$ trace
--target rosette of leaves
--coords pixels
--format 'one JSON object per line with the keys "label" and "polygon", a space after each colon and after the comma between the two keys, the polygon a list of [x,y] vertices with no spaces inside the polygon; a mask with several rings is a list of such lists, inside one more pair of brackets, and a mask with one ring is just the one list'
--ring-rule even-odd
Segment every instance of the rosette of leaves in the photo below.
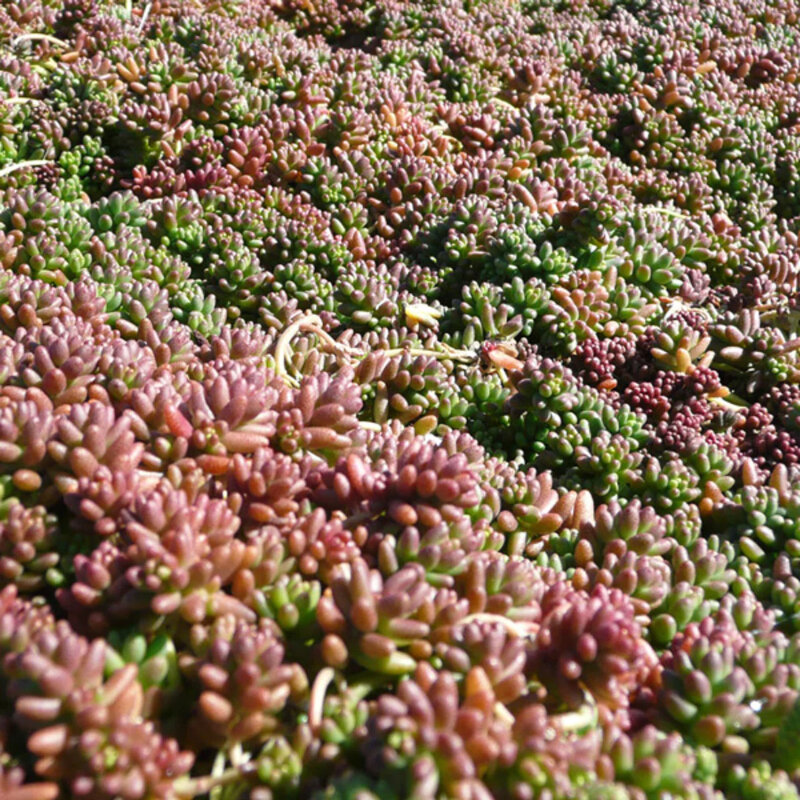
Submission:
{"label": "rosette of leaves", "polygon": [[620,590],[629,596],[643,625],[649,625],[649,613],[660,606],[668,594],[672,583],[672,571],[669,564],[663,557],[637,553],[628,549],[624,542],[617,540],[606,546],[602,560],[582,564],[572,576],[572,582],[579,585],[585,583],[589,586],[602,585]]}
{"label": "rosette of leaves", "polygon": [[579,280],[571,280],[572,285],[559,285],[550,291],[547,307],[538,318],[536,332],[548,346],[554,349],[560,354],[569,354],[575,351],[581,342],[593,337],[611,321],[607,288],[603,285],[600,273],[592,275],[581,275]]}
{"label": "rosette of leaves", "polygon": [[[519,277],[513,277],[510,282],[502,284],[501,295],[503,303],[508,306],[514,314],[513,318],[522,336],[529,337],[534,332],[539,318],[549,306],[551,296],[549,291],[541,280],[535,277],[524,281]],[[516,331],[512,334],[506,332],[504,336],[517,335]]]}
{"label": "rosette of leaves", "polygon": [[489,251],[492,265],[487,271],[486,277],[505,279],[512,279],[518,277],[523,280],[535,277],[550,285],[554,284],[576,267],[577,260],[565,247],[556,247],[547,239],[542,240],[547,228],[539,215],[530,214],[525,216],[525,225],[501,223],[492,237]]}
{"label": "rosette of leaves", "polygon": [[464,348],[471,347],[476,343],[493,339],[506,339],[516,337],[522,330],[522,319],[514,313],[514,308],[503,301],[502,288],[488,283],[478,283],[474,281],[462,287],[461,293],[462,301],[441,321],[444,334],[443,341],[452,346]]}
{"label": "rosette of leaves", "polygon": [[138,342],[114,337],[112,341],[105,343],[101,348],[97,365],[97,369],[103,377],[103,384],[107,391],[110,399],[117,409],[121,410],[130,405],[131,392],[141,388],[153,378],[158,366],[155,354],[151,348],[142,345]]}
{"label": "rosette of leaves", "polygon": [[296,302],[299,308],[307,312],[318,313],[322,311],[334,311],[336,307],[336,302],[334,294],[334,287],[330,282],[315,271],[314,266],[303,259],[299,258],[275,267],[272,272],[272,279],[269,284],[271,293],[263,299],[268,304],[272,293],[283,291],[289,299]]}
{"label": "rosette of leaves", "polygon": [[713,535],[706,539],[701,539],[695,542],[689,547],[677,546],[671,556],[675,583],[685,582],[702,588],[704,596],[707,600],[720,600],[729,590],[736,577],[736,571],[731,565],[735,557],[735,552],[730,543],[721,540]]}
{"label": "rosette of leaves", "polygon": [[730,502],[715,509],[711,517],[712,524],[726,538],[730,538],[738,554],[766,569],[782,554],[787,552],[792,559],[798,550],[798,516],[800,512],[800,494],[792,486],[773,481],[773,485],[747,485],[733,495]]}
{"label": "rosette of leaves", "polygon": [[40,590],[48,585],[57,585],[64,579],[58,568],[61,559],[55,540],[58,534],[57,517],[41,505],[27,507],[21,503],[13,502],[8,509],[0,513],[0,582],[6,585],[13,584],[21,592],[28,593]]}
{"label": "rosette of leaves", "polygon": [[617,94],[627,94],[634,81],[641,78],[642,74],[638,69],[636,64],[631,61],[627,52],[607,51],[600,54],[594,62],[591,72],[591,78],[594,84],[602,91]]}
{"label": "rosette of leaves", "polygon": [[7,587],[0,602],[5,628],[17,627],[16,641],[13,645],[4,637],[2,648],[5,655],[2,668],[15,708],[16,725],[28,736],[28,749],[35,760],[34,769],[38,775],[58,782],[60,786],[71,791],[82,786],[97,797],[110,799],[121,791],[138,800],[153,796],[164,797],[172,791],[173,781],[188,773],[194,759],[191,753],[180,750],[177,741],[161,737],[153,724],[142,717],[143,689],[136,679],[137,671],[133,664],[121,669],[106,681],[104,677],[106,643],[99,639],[91,643],[73,633],[64,622],[57,624],[49,615],[16,598],[11,586]]}
{"label": "rosette of leaves", "polygon": [[580,488],[582,480],[587,479],[587,488],[601,496],[627,493],[624,487],[634,485],[643,454],[638,452],[647,436],[641,416],[624,405],[617,409],[599,398],[590,396],[588,390],[582,390],[587,400],[576,421],[567,423],[562,430],[549,430],[544,438],[545,447],[537,460],[540,465],[564,472],[574,488]]}
{"label": "rosette of leaves", "polygon": [[619,237],[616,241],[616,251],[619,255],[618,273],[623,279],[641,287],[652,297],[665,297],[679,289],[683,281],[685,269],[679,258],[645,229],[635,230],[632,225],[619,232]]}
{"label": "rosette of leaves", "polygon": [[769,723],[784,716],[797,698],[798,667],[793,663],[783,664],[792,647],[782,634],[741,631],[730,614],[723,610],[689,626],[676,638],[661,659],[664,668],[658,706],[674,723],[701,745],[716,746],[735,742],[739,736],[751,739],[754,746],[774,747],[775,726],[770,736],[768,730]]}
{"label": "rosette of leaves", "polygon": [[352,379],[352,371],[343,370],[334,377],[326,373],[313,374],[303,379],[298,390],[284,400],[276,422],[275,442],[282,451],[292,455],[302,456],[303,452],[311,452],[333,462],[340,453],[351,446],[350,434],[357,428],[357,415],[363,406],[358,385]]}
{"label": "rosette of leaves", "polygon": [[124,415],[117,416],[113,408],[98,401],[91,400],[86,403],[77,403],[69,407],[69,413],[59,416],[55,422],[55,435],[47,446],[47,453],[54,464],[55,482],[62,494],[74,492],[80,478],[92,478],[101,465],[112,471],[134,472],[141,462],[145,446],[137,441],[131,417]]}
{"label": "rosette of leaves", "polygon": [[351,264],[337,276],[334,288],[335,312],[339,321],[357,330],[374,329],[394,326],[397,322],[398,306],[398,279],[384,265],[375,266],[365,261],[356,261]]}
{"label": "rosette of leaves", "polygon": [[486,781],[494,795],[503,796],[507,791],[522,797],[541,797],[558,796],[593,797],[592,788],[597,785],[597,770],[602,740],[600,728],[596,726],[596,708],[589,704],[575,712],[551,714],[545,706],[535,702],[528,702],[517,711],[513,722],[512,733],[518,748],[515,762],[509,768],[502,764],[492,772]]}
{"label": "rosette of leaves", "polygon": [[158,330],[163,330],[173,318],[167,291],[160,288],[156,282],[149,280],[142,281],[133,279],[128,269],[114,265],[104,266],[97,265],[89,272],[98,285],[98,293],[106,301],[107,322],[124,334],[129,333],[131,328],[136,329],[146,318]]}
{"label": "rosette of leaves", "polygon": [[274,344],[274,335],[266,331],[257,323],[239,320],[224,325],[219,333],[211,336],[208,341],[201,346],[199,355],[203,361],[212,361],[217,359],[228,360],[261,361],[266,358]]}
{"label": "rosette of leaves", "polygon": [[435,447],[408,429],[397,439],[391,439],[375,453],[371,464],[354,453],[340,460],[335,468],[319,470],[309,476],[313,500],[329,509],[340,509],[350,515],[345,524],[361,537],[355,525],[363,526],[365,538],[363,549],[376,557],[382,570],[389,575],[404,563],[422,563],[429,575],[450,575],[463,568],[465,554],[485,549],[500,549],[503,536],[491,530],[484,513],[484,493],[479,482],[476,469],[463,452],[450,452],[444,447]]}
{"label": "rosette of leaves", "polygon": [[34,236],[48,230],[54,230],[58,225],[62,209],[59,201],[53,194],[45,190],[38,190],[34,187],[28,187],[22,191],[13,193],[8,203],[0,214],[0,222],[7,232],[15,230],[22,232],[27,236]]}
{"label": "rosette of leaves", "polygon": [[145,227],[148,222],[147,210],[130,191],[112,193],[99,199],[84,210],[84,215],[97,235],[110,232],[118,235],[126,229],[137,229]]}
{"label": "rosette of leaves", "polygon": [[524,670],[527,657],[524,640],[502,622],[493,621],[487,617],[485,622],[479,618],[469,622],[464,622],[449,629],[436,632],[434,651],[437,662],[456,675],[467,676],[473,667],[480,667],[491,685],[498,701],[507,705],[512,703],[527,690]]}
{"label": "rosette of leaves", "polygon": [[191,277],[191,267],[179,257],[173,254],[164,246],[153,246],[149,240],[143,236],[140,228],[122,226],[114,232],[96,233],[91,239],[91,253],[93,264],[92,275],[98,283],[110,283],[103,270],[108,269],[111,275],[118,275],[141,281],[154,280],[157,285],[171,293],[177,290],[183,282]]}
{"label": "rosette of leaves", "polygon": [[[12,337],[20,328],[26,329],[41,326],[55,317],[64,315],[73,310],[73,302],[69,292],[66,288],[50,286],[42,281],[15,274],[9,270],[3,270],[0,274],[0,295],[3,310],[0,314],[3,330]],[[74,313],[85,318],[94,317],[102,306],[102,299],[98,305],[96,297],[95,304],[89,304],[80,315],[75,308]]]}
{"label": "rosette of leaves", "polygon": [[436,589],[426,581],[424,568],[418,564],[407,564],[385,581],[377,570],[370,570],[365,561],[359,558],[349,564],[336,567],[317,607],[317,621],[326,635],[322,643],[322,657],[330,666],[341,667],[350,659],[373,672],[388,675],[403,675],[414,670],[418,660],[428,659],[433,651],[428,638],[433,627],[454,623],[467,614],[466,603],[449,589]]}
{"label": "rosette of leaves", "polygon": [[705,747],[694,748],[687,745],[677,733],[665,733],[650,725],[631,735],[613,728],[603,740],[603,769],[610,766],[616,783],[623,785],[631,797],[658,798],[667,793],[674,797],[695,800],[720,797],[712,789],[717,775],[717,760],[714,752]]}
{"label": "rosette of leaves", "polygon": [[698,474],[677,457],[668,457],[661,463],[653,456],[643,461],[640,467],[632,477],[630,483],[631,491],[636,493],[645,502],[652,505],[662,513],[673,513],[701,498],[702,491]]}
{"label": "rosette of leaves", "polygon": [[262,743],[279,728],[278,716],[291,696],[301,694],[307,686],[306,677],[299,665],[284,662],[284,647],[273,623],[264,619],[256,626],[222,617],[208,631],[199,653],[182,664],[183,671],[198,684],[199,693],[193,715],[188,724],[190,737],[202,746],[229,747],[236,743]]}
{"label": "rosette of leaves", "polygon": [[401,354],[387,355],[378,350],[367,354],[356,366],[354,380],[362,386],[362,396],[365,404],[362,414],[367,415],[369,420],[383,425],[391,419],[398,419],[405,425],[412,424],[427,416],[439,417],[440,407],[448,388],[448,371],[441,360],[432,355],[415,355],[406,348]]}
{"label": "rosette of leaves", "polygon": [[[575,446],[573,454],[574,466],[569,469],[564,479],[565,485],[575,489],[586,489],[597,497],[612,497],[626,494],[626,487],[629,482],[629,476],[640,464],[643,457],[641,453],[633,451],[631,439],[619,434],[612,434],[606,430],[601,430],[586,443]],[[541,458],[546,463],[551,463],[548,453]],[[562,437],[558,436],[556,448],[561,445]],[[550,440],[557,438],[551,435]]]}
{"label": "rosette of leaves", "polygon": [[246,557],[246,545],[233,537],[241,524],[228,502],[200,495],[193,504],[186,493],[165,483],[148,493],[137,497],[131,510],[123,510],[121,517],[123,527],[121,547],[106,542],[88,557],[76,556],[76,580],[72,586],[59,590],[59,599],[77,625],[84,618],[90,628],[104,630],[116,622],[128,620],[144,612],[147,621],[143,624],[155,628],[170,619],[175,624],[193,625],[227,614],[249,621],[255,620],[255,613],[222,588],[230,583]]}
{"label": "rosette of leaves", "polygon": [[[504,430],[508,424],[508,417],[505,411],[506,403],[511,393],[505,369],[487,365],[486,370],[480,365],[476,368],[456,372],[455,379],[458,393],[450,407],[464,414],[464,425],[471,434],[486,447],[488,452],[494,452],[497,447],[502,453],[502,438]],[[452,420],[448,418],[449,427],[456,428]],[[505,354],[502,344],[498,349]],[[460,424],[461,419],[457,417],[455,421]]]}
{"label": "rosette of leaves", "polygon": [[131,404],[140,422],[136,422],[146,439],[152,438],[144,430],[156,431],[158,445],[150,450],[154,467],[160,464],[155,458],[179,459],[188,453],[205,454],[220,458],[220,471],[224,471],[224,459],[236,453],[250,454],[260,447],[276,446],[288,454],[300,453],[306,448],[320,451],[347,446],[350,440],[342,434],[356,426],[354,414],[360,407],[359,388],[345,377],[335,378],[322,374],[305,379],[298,390],[291,389],[271,371],[238,361],[207,365],[203,381],[191,381],[184,391],[185,400],[170,387],[134,392]]}
{"label": "rosette of leaves", "polygon": [[578,498],[575,492],[557,490],[554,486],[553,475],[548,471],[537,472],[534,468],[524,472],[504,465],[495,465],[488,478],[489,485],[498,492],[501,505],[493,525],[505,535],[504,551],[512,556],[522,555],[539,538],[553,532],[559,531],[571,524],[576,513],[581,514],[587,498],[581,497],[580,508],[575,509]]}
{"label": "rosette of leaves", "polygon": [[562,582],[547,590],[542,602],[542,623],[532,643],[529,666],[548,691],[550,702],[557,705],[563,703],[572,708],[581,707],[584,687],[598,703],[612,713],[628,709],[634,690],[648,678],[656,663],[655,654],[642,637],[642,630],[636,619],[635,606],[622,591],[597,585],[590,594],[575,591]]}
{"label": "rosette of leaves", "polygon": [[428,260],[443,265],[451,265],[463,276],[474,274],[484,266],[488,258],[488,248],[497,227],[497,221],[488,196],[474,195],[457,201],[450,215],[431,231],[423,251]]}
{"label": "rosette of leaves", "polygon": [[[619,445],[624,451],[637,451],[646,438],[643,418],[625,406],[616,408],[606,401],[598,391],[582,385],[569,369],[559,362],[534,357],[528,360],[522,370],[512,374],[511,380],[517,391],[509,398],[508,406],[511,416],[511,431],[518,442],[524,436],[527,441],[526,451],[538,457],[543,466],[560,467],[574,463],[580,454],[588,457],[587,468],[591,468],[591,441],[602,432],[610,436],[619,435],[626,442]],[[620,471],[630,470],[638,456],[634,456],[633,460],[624,466],[620,460]],[[579,452],[578,447],[589,448]]]}
{"label": "rosette of leaves", "polygon": [[466,677],[461,692],[450,672],[437,672],[426,665],[420,665],[413,677],[400,682],[396,695],[384,695],[379,698],[368,724],[368,735],[364,747],[368,770],[374,774],[388,774],[410,795],[422,793],[430,795],[441,791],[451,796],[491,796],[481,778],[495,766],[511,766],[518,752],[508,722],[494,713],[494,693],[481,668],[473,668]]}
{"label": "rosette of leaves", "polygon": [[601,558],[606,548],[621,539],[629,551],[646,555],[666,555],[673,549],[675,543],[667,536],[667,523],[651,506],[644,506],[638,498],[634,498],[623,506],[619,501],[614,500],[597,508],[593,520],[588,520],[580,529],[582,539],[587,542],[595,559]]}
{"label": "rosette of leaves", "polygon": [[204,277],[215,284],[220,294],[242,313],[252,313],[258,308],[261,295],[266,284],[271,283],[271,275],[263,269],[257,256],[246,244],[243,236],[236,231],[213,232],[210,247],[209,262],[204,271]]}
{"label": "rosette of leaves", "polygon": [[[308,491],[305,481],[305,465],[299,464],[284,453],[276,452],[266,446],[256,450],[249,458],[238,452],[225,465],[221,460],[219,465],[225,467],[229,482],[229,491],[237,493],[241,500],[238,513],[252,527],[268,524],[284,529],[297,524],[303,515],[301,505]],[[202,462],[208,471],[215,471],[216,464],[215,460],[207,464]]]}
{"label": "rosette of leaves", "polygon": [[204,220],[204,211],[196,192],[191,191],[182,197],[167,197],[156,199],[147,207],[148,215],[142,230],[154,245],[163,246],[193,266],[201,266],[208,249],[207,244],[208,230]]}
{"label": "rosette of leaves", "polygon": [[37,388],[14,390],[7,386],[0,397],[0,463],[3,473],[14,475],[20,471],[23,482],[28,472],[39,471],[48,454],[48,446],[55,434],[56,424],[53,414],[52,402],[43,391]]}
{"label": "rosette of leaves", "polygon": [[558,580],[555,571],[539,568],[530,559],[521,557],[507,558],[492,552],[483,552],[470,555],[467,568],[455,580],[456,591],[468,600],[470,614],[474,614],[476,619],[484,619],[491,622],[506,618],[514,623],[512,629],[523,634],[535,632],[541,619],[541,601],[550,586]]}
{"label": "rosette of leaves", "polygon": [[[203,284],[198,280],[189,280],[184,282],[178,290],[172,293],[170,298],[172,311],[176,320],[186,325],[190,330],[207,337],[220,332],[228,317],[228,308],[217,308],[217,299],[215,295],[207,294]],[[230,318],[237,319],[239,314],[232,313]]]}
{"label": "rosette of leaves", "polygon": [[708,182],[719,198],[721,207],[744,232],[756,231],[766,226],[773,217],[775,204],[773,185],[765,179],[758,176],[756,169],[751,165],[737,159],[724,159],[718,163],[709,175]]}
{"label": "rosette of leaves", "polygon": [[749,393],[786,381],[794,382],[797,371],[797,343],[794,338],[788,340],[780,328],[764,326],[759,310],[753,308],[725,314],[710,329],[716,354],[715,364],[720,371],[731,373],[741,381],[743,389]]}
{"label": "rosette of leaves", "polygon": [[779,800],[794,800],[800,795],[795,784],[785,771],[771,767],[767,760],[758,760],[749,767],[741,764],[732,765],[722,784],[726,796],[736,800],[752,800],[768,795]]}
{"label": "rosette of leaves", "polygon": [[692,442],[681,454],[685,462],[697,474],[707,496],[712,490],[716,496],[728,494],[735,484],[735,478],[730,474],[734,469],[734,463],[729,454],[723,448],[708,442]]}
{"label": "rosette of leaves", "polygon": [[539,438],[549,429],[556,429],[576,420],[582,408],[591,397],[582,391],[582,386],[569,369],[556,360],[533,357],[526,361],[523,369],[512,374],[511,379],[515,391],[507,402],[513,426],[520,429],[520,435],[527,440]]}
{"label": "rosette of leaves", "polygon": [[64,320],[66,325],[59,320],[54,320],[36,335],[22,341],[27,351],[18,362],[19,382],[22,386],[39,388],[50,398],[55,406],[69,405],[85,401],[88,397],[91,385],[98,382],[97,369],[101,351],[91,325],[78,318]]}
{"label": "rosette of leaves", "polygon": [[702,330],[690,327],[681,321],[670,321],[655,333],[655,345],[651,352],[654,358],[663,368],[680,373],[692,373],[696,367],[708,367],[713,358],[713,352],[709,352],[708,348],[711,342],[711,337]]}

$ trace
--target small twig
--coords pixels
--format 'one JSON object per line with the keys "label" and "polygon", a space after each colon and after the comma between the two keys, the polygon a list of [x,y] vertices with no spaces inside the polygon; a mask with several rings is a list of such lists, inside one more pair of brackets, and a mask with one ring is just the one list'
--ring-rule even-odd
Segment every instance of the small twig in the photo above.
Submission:
{"label": "small twig", "polygon": [[440,351],[421,348],[412,348],[406,347],[375,351],[385,355],[391,357],[407,353],[412,356],[426,356],[444,360],[452,360],[470,362],[477,360],[478,355],[475,351],[469,350],[457,350],[448,346],[443,344],[444,349]]}
{"label": "small twig", "polygon": [[[221,749],[217,753],[212,766],[211,777],[216,778],[225,773],[226,755],[225,751]],[[210,791],[210,796],[209,800],[219,800],[219,797],[223,789],[223,785],[215,785]]]}
{"label": "small twig", "polygon": [[[309,314],[289,324],[280,335],[274,350],[275,372],[293,385],[297,386],[297,380],[288,372],[287,363],[292,339],[301,331],[316,334],[328,350],[341,357],[361,360],[367,355],[337,341],[323,329],[321,320],[316,314]],[[425,356],[443,360],[451,360],[467,362],[475,362],[479,356],[476,350],[458,350],[446,344],[441,344],[442,350],[432,350],[425,348],[402,347],[376,351],[382,355],[390,357],[406,354],[416,357]]]}
{"label": "small twig", "polygon": [[343,675],[339,674],[336,676],[337,688],[342,695],[346,694],[349,701],[353,703],[358,703],[377,689],[385,686],[386,682],[386,676],[378,674],[365,675],[363,674],[356,679],[346,680]]}
{"label": "small twig", "polygon": [[588,692],[584,692],[584,697],[587,703],[576,711],[568,712],[552,716],[551,720],[562,732],[573,732],[593,726],[597,720],[597,707],[592,697]]}
{"label": "small twig", "polygon": [[737,396],[731,393],[724,398],[711,396],[709,400],[710,403],[723,409],[724,410],[738,413],[747,409],[748,405],[746,402]]}
{"label": "small twig", "polygon": [[250,760],[250,754],[244,752],[241,742],[236,742],[232,747],[230,751],[230,761],[233,767],[240,767],[245,764]]}
{"label": "small twig", "polygon": [[518,623],[502,615],[485,612],[479,612],[468,615],[456,623],[459,626],[467,624],[474,621],[481,622],[488,622],[500,625],[517,638],[529,638],[536,634],[536,628],[532,624]]}
{"label": "small twig", "polygon": [[289,346],[292,339],[301,329],[302,326],[311,320],[320,320],[315,314],[308,317],[303,317],[288,325],[279,338],[276,345],[274,353],[276,374],[284,378],[291,383],[296,383],[295,379],[288,375],[286,367],[286,360],[289,350]]}
{"label": "small twig", "polygon": [[44,166],[53,163],[51,160],[41,159],[34,159],[32,160],[18,162],[6,166],[0,169],[0,177],[4,177],[14,172],[27,167],[33,167]]}
{"label": "small twig", "polygon": [[688,215],[675,209],[670,208],[666,206],[646,205],[643,210],[652,211],[668,216],[681,219],[685,221],[689,221],[692,218]]}
{"label": "small twig", "polygon": [[21,43],[28,41],[45,41],[62,48],[66,49],[68,44],[54,36],[42,33],[35,33],[30,33],[22,34],[13,40],[12,45],[15,49]]}
{"label": "small twig", "polygon": [[145,8],[141,19],[137,27],[137,31],[140,35],[148,19],[152,6],[152,2],[148,2]]}
{"label": "small twig", "polygon": [[378,423],[370,421],[360,421],[358,426],[365,430],[379,432],[382,430],[382,426]]}
{"label": "small twig", "polygon": [[179,797],[192,797],[209,793],[215,788],[233,784],[245,777],[249,773],[254,772],[255,768],[251,762],[240,767],[232,767],[216,775],[212,774],[195,778],[182,778],[176,781],[174,785],[175,794]]}
{"label": "small twig", "polygon": [[325,696],[328,688],[335,677],[335,673],[334,669],[330,667],[326,667],[319,672],[314,681],[310,692],[309,701],[308,721],[313,732],[317,732],[321,726],[323,717]]}
{"label": "small twig", "polygon": [[494,706],[495,717],[496,716],[510,727],[514,727],[515,719],[514,715],[508,710],[504,704],[498,701]]}
{"label": "small twig", "polygon": [[27,97],[23,96],[15,96],[13,97],[3,98],[2,102],[7,105],[21,105],[29,103],[37,103],[43,105],[47,105],[44,101],[38,98]]}

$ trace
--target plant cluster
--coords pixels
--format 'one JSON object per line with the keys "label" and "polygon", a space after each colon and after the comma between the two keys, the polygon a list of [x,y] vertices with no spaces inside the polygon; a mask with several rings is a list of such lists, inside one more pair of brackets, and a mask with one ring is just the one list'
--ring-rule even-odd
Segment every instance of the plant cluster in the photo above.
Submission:
{"label": "plant cluster", "polygon": [[800,800],[800,18],[792,0],[677,2],[669,0],[195,0],[0,1],[0,795],[8,800],[658,800]]}

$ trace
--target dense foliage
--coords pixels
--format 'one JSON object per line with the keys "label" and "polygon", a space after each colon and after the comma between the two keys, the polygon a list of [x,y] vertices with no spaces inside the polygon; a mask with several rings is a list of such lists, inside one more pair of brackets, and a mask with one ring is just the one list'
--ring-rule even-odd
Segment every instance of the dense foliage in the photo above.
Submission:
{"label": "dense foliage", "polygon": [[794,0],[571,0],[0,0],[0,795],[6,800],[377,800],[759,800],[799,800],[800,767],[800,21]]}

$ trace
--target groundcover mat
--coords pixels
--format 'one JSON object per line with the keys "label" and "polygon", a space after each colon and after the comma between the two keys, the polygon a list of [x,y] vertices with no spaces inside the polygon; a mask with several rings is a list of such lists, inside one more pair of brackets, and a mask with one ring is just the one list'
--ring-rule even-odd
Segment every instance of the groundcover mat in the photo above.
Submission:
{"label": "groundcover mat", "polygon": [[0,0],[0,798],[25,800],[800,800],[800,10],[793,0],[218,0]]}

